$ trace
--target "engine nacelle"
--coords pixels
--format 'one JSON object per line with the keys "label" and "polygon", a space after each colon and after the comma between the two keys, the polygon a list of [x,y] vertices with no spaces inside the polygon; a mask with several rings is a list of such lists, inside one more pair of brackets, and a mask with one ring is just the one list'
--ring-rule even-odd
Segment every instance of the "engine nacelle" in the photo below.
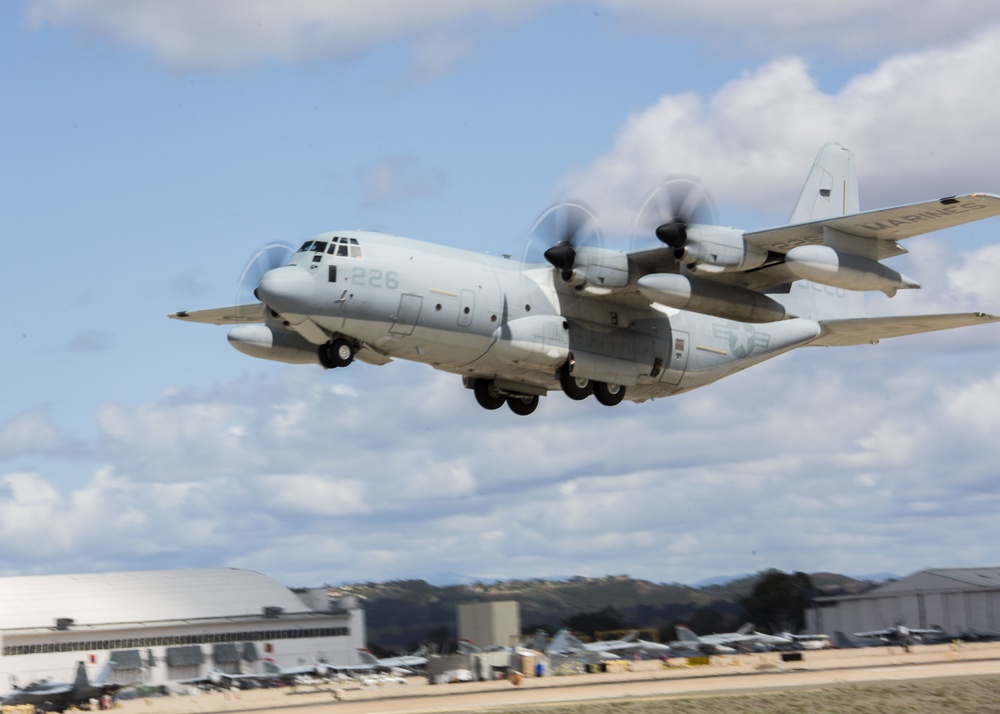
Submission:
{"label": "engine nacelle", "polygon": [[695,272],[710,273],[731,272],[747,270],[759,267],[765,263],[768,251],[746,243],[742,231],[728,228],[700,226],[692,226],[687,229],[685,242],[682,247],[675,249],[675,257]]}
{"label": "engine nacelle", "polygon": [[294,332],[275,330],[263,324],[245,324],[234,327],[228,334],[228,340],[233,347],[250,356],[293,364],[318,364],[318,348]]}
{"label": "engine nacelle", "polygon": [[785,264],[789,271],[797,277],[818,283],[855,291],[879,290],[892,297],[898,289],[913,289],[921,287],[919,283],[876,261],[856,254],[840,251],[826,245],[807,245],[793,248],[785,255]]}
{"label": "engine nacelle", "polygon": [[779,321],[791,317],[782,304],[764,294],[735,286],[674,274],[661,273],[644,276],[637,283],[638,291],[648,299],[666,306],[748,323],[763,323]]}
{"label": "engine nacelle", "polygon": [[570,282],[608,289],[623,288],[629,284],[629,267],[627,254],[622,251],[583,246],[576,249],[572,278]]}
{"label": "engine nacelle", "polygon": [[510,321],[496,329],[493,335],[495,342],[490,350],[491,354],[508,363],[547,370],[553,370],[565,363],[569,356],[569,336],[568,325],[560,315],[536,315],[518,318]]}

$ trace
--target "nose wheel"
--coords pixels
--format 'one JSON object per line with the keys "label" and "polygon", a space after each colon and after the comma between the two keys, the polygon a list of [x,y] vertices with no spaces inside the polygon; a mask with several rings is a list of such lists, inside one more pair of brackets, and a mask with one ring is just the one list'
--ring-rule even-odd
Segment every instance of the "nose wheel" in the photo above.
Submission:
{"label": "nose wheel", "polygon": [[354,361],[355,351],[350,342],[343,338],[336,338],[318,348],[318,357],[322,366],[328,369],[346,367]]}

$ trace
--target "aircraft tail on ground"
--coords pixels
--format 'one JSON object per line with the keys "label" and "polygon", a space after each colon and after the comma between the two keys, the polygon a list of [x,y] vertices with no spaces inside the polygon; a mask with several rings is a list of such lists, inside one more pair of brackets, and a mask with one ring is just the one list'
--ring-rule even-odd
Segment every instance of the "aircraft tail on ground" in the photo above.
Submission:
{"label": "aircraft tail on ground", "polygon": [[701,644],[700,638],[690,629],[683,625],[676,625],[675,628],[679,641],[686,643],[697,644]]}
{"label": "aircraft tail on ground", "polygon": [[73,691],[85,691],[90,685],[89,679],[87,675],[84,662],[80,661],[78,665],[73,685]]}

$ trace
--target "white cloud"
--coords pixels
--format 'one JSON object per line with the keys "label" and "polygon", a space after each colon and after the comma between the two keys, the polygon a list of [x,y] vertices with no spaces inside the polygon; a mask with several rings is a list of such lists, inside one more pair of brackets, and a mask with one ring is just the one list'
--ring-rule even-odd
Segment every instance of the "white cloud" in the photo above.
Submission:
{"label": "white cloud", "polygon": [[[153,0],[136,4],[127,0],[29,0],[26,6],[27,22],[36,29],[47,25],[79,27],[88,36],[104,37],[152,51],[159,61],[176,68],[230,69],[264,61],[303,62],[321,59],[346,60],[389,42],[419,39],[417,58],[422,67],[413,72],[435,72],[466,54],[462,34],[469,32],[469,22],[510,23],[549,4],[543,0],[518,0],[498,4],[487,0],[427,0],[416,4],[407,0],[381,0],[361,3],[342,0],[286,0],[278,4],[267,0]],[[439,47],[446,43],[450,49],[431,52],[427,44],[436,37]]]}
{"label": "white cloud", "polygon": [[[28,0],[25,13],[30,27],[67,26],[77,28],[89,38],[104,37],[149,50],[165,65],[180,68],[230,69],[264,61],[305,62],[322,59],[347,60],[391,43],[412,42],[410,80],[432,77],[455,66],[473,52],[477,35],[497,25],[513,25],[552,7],[574,8],[569,0],[520,0],[498,3],[487,0],[381,0],[359,3],[342,0],[288,0],[278,3],[261,0],[148,0],[139,4],[123,0]],[[687,39],[696,34],[720,53],[750,52],[762,57],[787,52],[826,52],[850,58],[881,56],[889,52],[921,48],[962,38],[968,31],[970,15],[981,25],[1000,20],[1000,9],[967,0],[933,0],[917,6],[903,0],[861,1],[805,5],[799,0],[715,0],[700,3],[666,4],[652,0],[601,0],[583,9],[609,15],[614,25],[630,32],[655,32],[658,37]]]}
{"label": "white cloud", "polygon": [[[952,47],[894,57],[856,77],[834,94],[820,89],[803,59],[792,57],[775,60],[725,85],[708,98],[692,93],[664,96],[654,106],[631,115],[624,123],[608,153],[565,180],[564,193],[595,205],[604,222],[619,231],[630,230],[632,210],[647,189],[668,174],[681,172],[698,174],[719,202],[745,210],[772,214],[780,221],[789,213],[818,148],[835,139],[854,151],[859,171],[863,209],[922,200],[969,191],[996,189],[994,167],[1000,159],[1000,142],[992,128],[1000,121],[1000,102],[982,87],[1000,83],[1000,26],[993,26]],[[961,67],[976,67],[974,72],[957,71]]]}
{"label": "white cloud", "polygon": [[683,38],[695,35],[712,45],[717,52],[730,53],[736,49],[764,54],[785,51],[825,51],[852,58],[875,56],[879,54],[942,44],[963,37],[968,31],[972,16],[980,26],[1000,19],[1000,9],[984,8],[971,0],[930,0],[916,5],[906,0],[845,0],[833,3],[806,3],[795,0],[715,0],[697,3],[667,4],[653,0],[604,0],[628,29],[671,34]]}

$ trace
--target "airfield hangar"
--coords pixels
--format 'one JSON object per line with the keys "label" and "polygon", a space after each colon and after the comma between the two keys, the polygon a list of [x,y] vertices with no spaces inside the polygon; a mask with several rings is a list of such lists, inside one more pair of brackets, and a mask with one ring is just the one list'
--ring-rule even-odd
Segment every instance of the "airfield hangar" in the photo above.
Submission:
{"label": "airfield hangar", "polygon": [[284,667],[321,661],[350,664],[358,662],[357,649],[365,646],[365,615],[353,596],[331,600],[325,588],[292,590],[259,573],[235,568],[177,570],[60,575],[0,577],[0,693],[41,678],[72,682],[78,662],[84,661],[92,680],[111,662],[111,682],[156,685],[203,676],[213,669],[231,673],[262,673],[264,658]]}
{"label": "airfield hangar", "polygon": [[879,630],[897,624],[923,629],[938,627],[951,635],[986,635],[1000,633],[1000,568],[985,568],[926,569],[899,580],[886,583],[861,595],[821,597],[813,599],[813,608],[807,611],[807,631],[831,634],[840,631],[849,635],[854,632]]}

